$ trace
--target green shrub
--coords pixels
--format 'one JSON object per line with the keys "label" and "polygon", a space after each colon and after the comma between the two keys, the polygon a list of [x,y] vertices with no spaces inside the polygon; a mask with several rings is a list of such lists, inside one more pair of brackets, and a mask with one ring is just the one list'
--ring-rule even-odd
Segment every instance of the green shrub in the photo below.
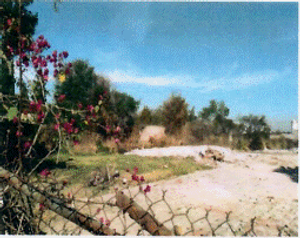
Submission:
{"label": "green shrub", "polygon": [[179,95],[175,95],[173,93],[170,98],[166,101],[163,103],[162,112],[162,116],[163,124],[166,128],[166,132],[170,134],[173,134],[177,132],[185,125],[189,118],[188,105],[185,100],[184,98]]}

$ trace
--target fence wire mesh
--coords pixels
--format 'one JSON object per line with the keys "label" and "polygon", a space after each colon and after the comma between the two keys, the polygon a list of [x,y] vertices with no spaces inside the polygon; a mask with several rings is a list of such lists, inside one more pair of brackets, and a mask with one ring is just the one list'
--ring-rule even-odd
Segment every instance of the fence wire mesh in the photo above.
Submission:
{"label": "fence wire mesh", "polygon": [[148,193],[146,184],[140,184],[136,186],[124,185],[115,186],[105,195],[99,186],[91,187],[83,185],[70,190],[66,181],[57,181],[53,176],[31,176],[26,181],[2,168],[0,172],[1,184],[1,206],[0,211],[1,215],[0,230],[2,234],[36,234],[59,235],[125,235],[138,236],[158,235],[199,236],[259,236],[263,235],[280,236],[297,236],[298,232],[293,227],[297,226],[298,220],[297,214],[285,224],[275,224],[271,226],[264,224],[259,217],[250,217],[247,222],[242,222],[231,212],[216,212],[216,210],[193,207],[185,209],[174,209],[168,201],[168,191],[162,191],[158,194],[152,194],[153,190]]}

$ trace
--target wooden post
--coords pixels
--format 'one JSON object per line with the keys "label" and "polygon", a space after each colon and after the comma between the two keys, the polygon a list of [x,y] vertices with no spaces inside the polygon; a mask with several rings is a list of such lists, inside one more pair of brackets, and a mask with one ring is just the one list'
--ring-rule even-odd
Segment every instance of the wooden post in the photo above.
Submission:
{"label": "wooden post", "polygon": [[161,224],[153,217],[146,211],[130,198],[125,195],[122,191],[119,191],[116,196],[117,200],[117,206],[125,212],[128,212],[129,216],[142,226],[142,227],[152,235],[159,236],[174,236],[173,232],[168,229],[162,224]]}

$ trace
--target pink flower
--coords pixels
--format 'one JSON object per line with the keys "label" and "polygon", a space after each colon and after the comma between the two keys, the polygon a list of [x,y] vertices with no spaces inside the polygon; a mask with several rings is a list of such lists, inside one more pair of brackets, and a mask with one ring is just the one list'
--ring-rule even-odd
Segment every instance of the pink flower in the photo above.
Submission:
{"label": "pink flower", "polygon": [[43,77],[45,82],[48,82],[49,78],[47,75],[44,75]]}
{"label": "pink flower", "polygon": [[75,127],[74,132],[76,135],[79,131],[79,129],[77,128],[76,129]]}
{"label": "pink flower", "polygon": [[44,211],[45,209],[45,205],[42,203],[39,204],[39,209],[40,211]]}
{"label": "pink flower", "polygon": [[[56,63],[57,61],[58,60],[54,57],[51,57],[50,59],[50,63]],[[53,66],[56,67],[58,66]]]}
{"label": "pink flower", "polygon": [[133,168],[134,173],[138,173],[138,167],[134,167],[134,170]]}
{"label": "pink flower", "polygon": [[14,117],[13,119],[13,123],[16,124],[18,121],[18,117]]}
{"label": "pink flower", "polygon": [[108,218],[105,222],[105,225],[109,227],[111,223],[109,219]]}
{"label": "pink flower", "polygon": [[103,225],[104,221],[104,218],[102,216],[99,220],[101,224],[102,223]]}
{"label": "pink flower", "polygon": [[68,63],[68,67],[71,68],[72,67],[72,63]]}
{"label": "pink flower", "polygon": [[118,134],[121,130],[121,129],[118,125],[116,129],[115,128],[115,133]]}
{"label": "pink flower", "polygon": [[49,177],[47,176],[51,175],[51,173],[47,167],[46,169],[42,170],[39,174],[43,177]]}
{"label": "pink flower", "polygon": [[78,106],[79,109],[82,109],[83,106],[82,103],[79,103]]}
{"label": "pink flower", "polygon": [[41,53],[41,50],[38,48],[37,48],[33,51],[36,53]]}
{"label": "pink flower", "polygon": [[72,124],[70,123],[64,123],[64,125],[63,126],[65,131],[69,134],[71,134],[73,131]]}
{"label": "pink flower", "polygon": [[55,113],[55,118],[58,119],[60,118],[60,114],[58,112],[56,115]]}
{"label": "pink flower", "polygon": [[151,191],[151,186],[147,185],[145,189],[144,188],[144,192],[145,194]]}
{"label": "pink flower", "polygon": [[131,176],[133,181],[137,181],[138,182],[139,181],[139,177],[135,174],[134,174]]}
{"label": "pink flower", "polygon": [[38,123],[41,123],[45,116],[44,112],[40,111],[42,112],[39,112],[37,119]]}
{"label": "pink flower", "polygon": [[35,56],[33,56],[32,59],[33,64],[38,65],[40,60],[40,59]]}
{"label": "pink flower", "polygon": [[47,67],[47,61],[44,59],[41,64],[42,67]]}
{"label": "pink flower", "polygon": [[[36,47],[36,43],[34,42],[32,43],[31,44],[29,48],[29,51],[34,51]],[[35,57],[34,55],[33,57]]]}
{"label": "pink flower", "polygon": [[29,149],[31,147],[32,143],[30,141],[26,141],[24,144],[24,148],[27,149]]}
{"label": "pink flower", "polygon": [[66,76],[67,75],[70,74],[70,69],[68,67],[65,71]]}
{"label": "pink flower", "polygon": [[98,208],[96,212],[99,213],[101,212],[101,208]]}
{"label": "pink flower", "polygon": [[60,124],[59,123],[55,124],[54,129],[54,130],[58,131],[59,129]]}
{"label": "pink flower", "polygon": [[58,70],[56,69],[55,69],[53,75],[55,78],[58,74]]}
{"label": "pink flower", "polygon": [[17,131],[16,134],[17,137],[20,137],[24,134],[20,131]]}
{"label": "pink flower", "polygon": [[22,52],[20,55],[20,56],[23,60],[26,56],[26,53]]}
{"label": "pink flower", "polygon": [[36,103],[33,101],[31,101],[29,105],[29,110],[32,112],[36,111]]}
{"label": "pink flower", "polygon": [[40,49],[44,48],[45,44],[44,46],[44,41],[38,41],[38,46]]}
{"label": "pink flower", "polygon": [[74,146],[78,145],[79,143],[79,141],[75,140],[73,142]]}
{"label": "pink flower", "polygon": [[63,51],[62,53],[65,59],[66,58],[67,58],[69,54],[68,53],[67,51]]}
{"label": "pink flower", "polygon": [[35,105],[35,109],[39,112],[40,112],[42,108],[42,104],[39,104],[39,103]]}
{"label": "pink flower", "polygon": [[48,75],[49,73],[49,69],[46,68],[44,71],[44,76]]}
{"label": "pink flower", "polygon": [[51,47],[47,40],[44,40],[44,47],[50,48]]}
{"label": "pink flower", "polygon": [[144,182],[145,180],[144,176],[141,176],[140,179],[141,182]]}
{"label": "pink flower", "polygon": [[41,34],[38,38],[38,39],[43,40],[44,38],[43,34],[42,36]]}
{"label": "pink flower", "polygon": [[57,51],[55,51],[57,50],[53,51],[52,55],[55,59],[57,56]]}
{"label": "pink flower", "polygon": [[117,137],[115,140],[115,143],[119,143],[120,141]]}
{"label": "pink flower", "polygon": [[7,19],[7,24],[9,27],[12,23],[12,20],[11,19]]}
{"label": "pink flower", "polygon": [[27,61],[22,62],[24,63],[25,67],[29,67],[29,62]]}
{"label": "pink flower", "polygon": [[106,125],[106,129],[105,127],[107,133],[108,132],[109,132],[111,128],[109,125]]}
{"label": "pink flower", "polygon": [[101,95],[99,95],[99,100],[103,100],[103,96]]}
{"label": "pink flower", "polygon": [[87,110],[91,112],[92,114],[92,112],[94,109],[95,108],[91,105],[87,105]]}
{"label": "pink flower", "polygon": [[76,122],[74,118],[71,118],[70,123],[72,125]]}
{"label": "pink flower", "polygon": [[66,96],[67,95],[63,94],[58,97],[58,102],[61,103],[65,100]]}
{"label": "pink flower", "polygon": [[37,72],[38,75],[40,76],[44,75],[42,73],[42,69],[39,69]]}

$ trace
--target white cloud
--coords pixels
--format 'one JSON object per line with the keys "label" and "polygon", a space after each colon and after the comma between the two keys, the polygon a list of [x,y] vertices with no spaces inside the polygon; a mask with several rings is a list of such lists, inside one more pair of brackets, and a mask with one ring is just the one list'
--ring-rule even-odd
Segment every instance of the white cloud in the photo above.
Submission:
{"label": "white cloud", "polygon": [[[148,76],[144,76],[136,71],[116,70],[105,73],[113,83],[135,83],[148,85],[153,86],[160,86],[187,87],[191,88],[198,89],[202,92],[210,92],[218,90],[227,91],[244,89],[253,86],[270,83],[271,81],[279,79],[289,74],[292,71],[288,68],[282,71],[271,70],[267,70],[256,72],[250,73],[246,73],[236,76],[231,76],[231,74],[228,74],[224,77],[219,78],[215,79],[204,78],[197,82],[195,77],[187,75],[179,75],[175,76],[169,75],[156,76],[154,77]],[[237,64],[232,65],[235,71],[238,65]]]}
{"label": "white cloud", "polygon": [[242,89],[252,86],[255,86],[261,84],[269,83],[274,80],[279,78],[282,74],[277,71],[273,70],[265,70],[265,71],[250,73],[245,73],[239,76],[231,77],[223,77],[205,82],[198,84],[199,88],[204,92],[208,92],[216,90],[224,90],[226,91]]}
{"label": "white cloud", "polygon": [[135,83],[144,84],[152,86],[167,86],[178,85],[182,85],[182,81],[178,80],[177,78],[168,76],[144,77],[140,75],[135,71],[130,71],[117,70],[106,73],[106,74],[112,82],[117,83]]}

